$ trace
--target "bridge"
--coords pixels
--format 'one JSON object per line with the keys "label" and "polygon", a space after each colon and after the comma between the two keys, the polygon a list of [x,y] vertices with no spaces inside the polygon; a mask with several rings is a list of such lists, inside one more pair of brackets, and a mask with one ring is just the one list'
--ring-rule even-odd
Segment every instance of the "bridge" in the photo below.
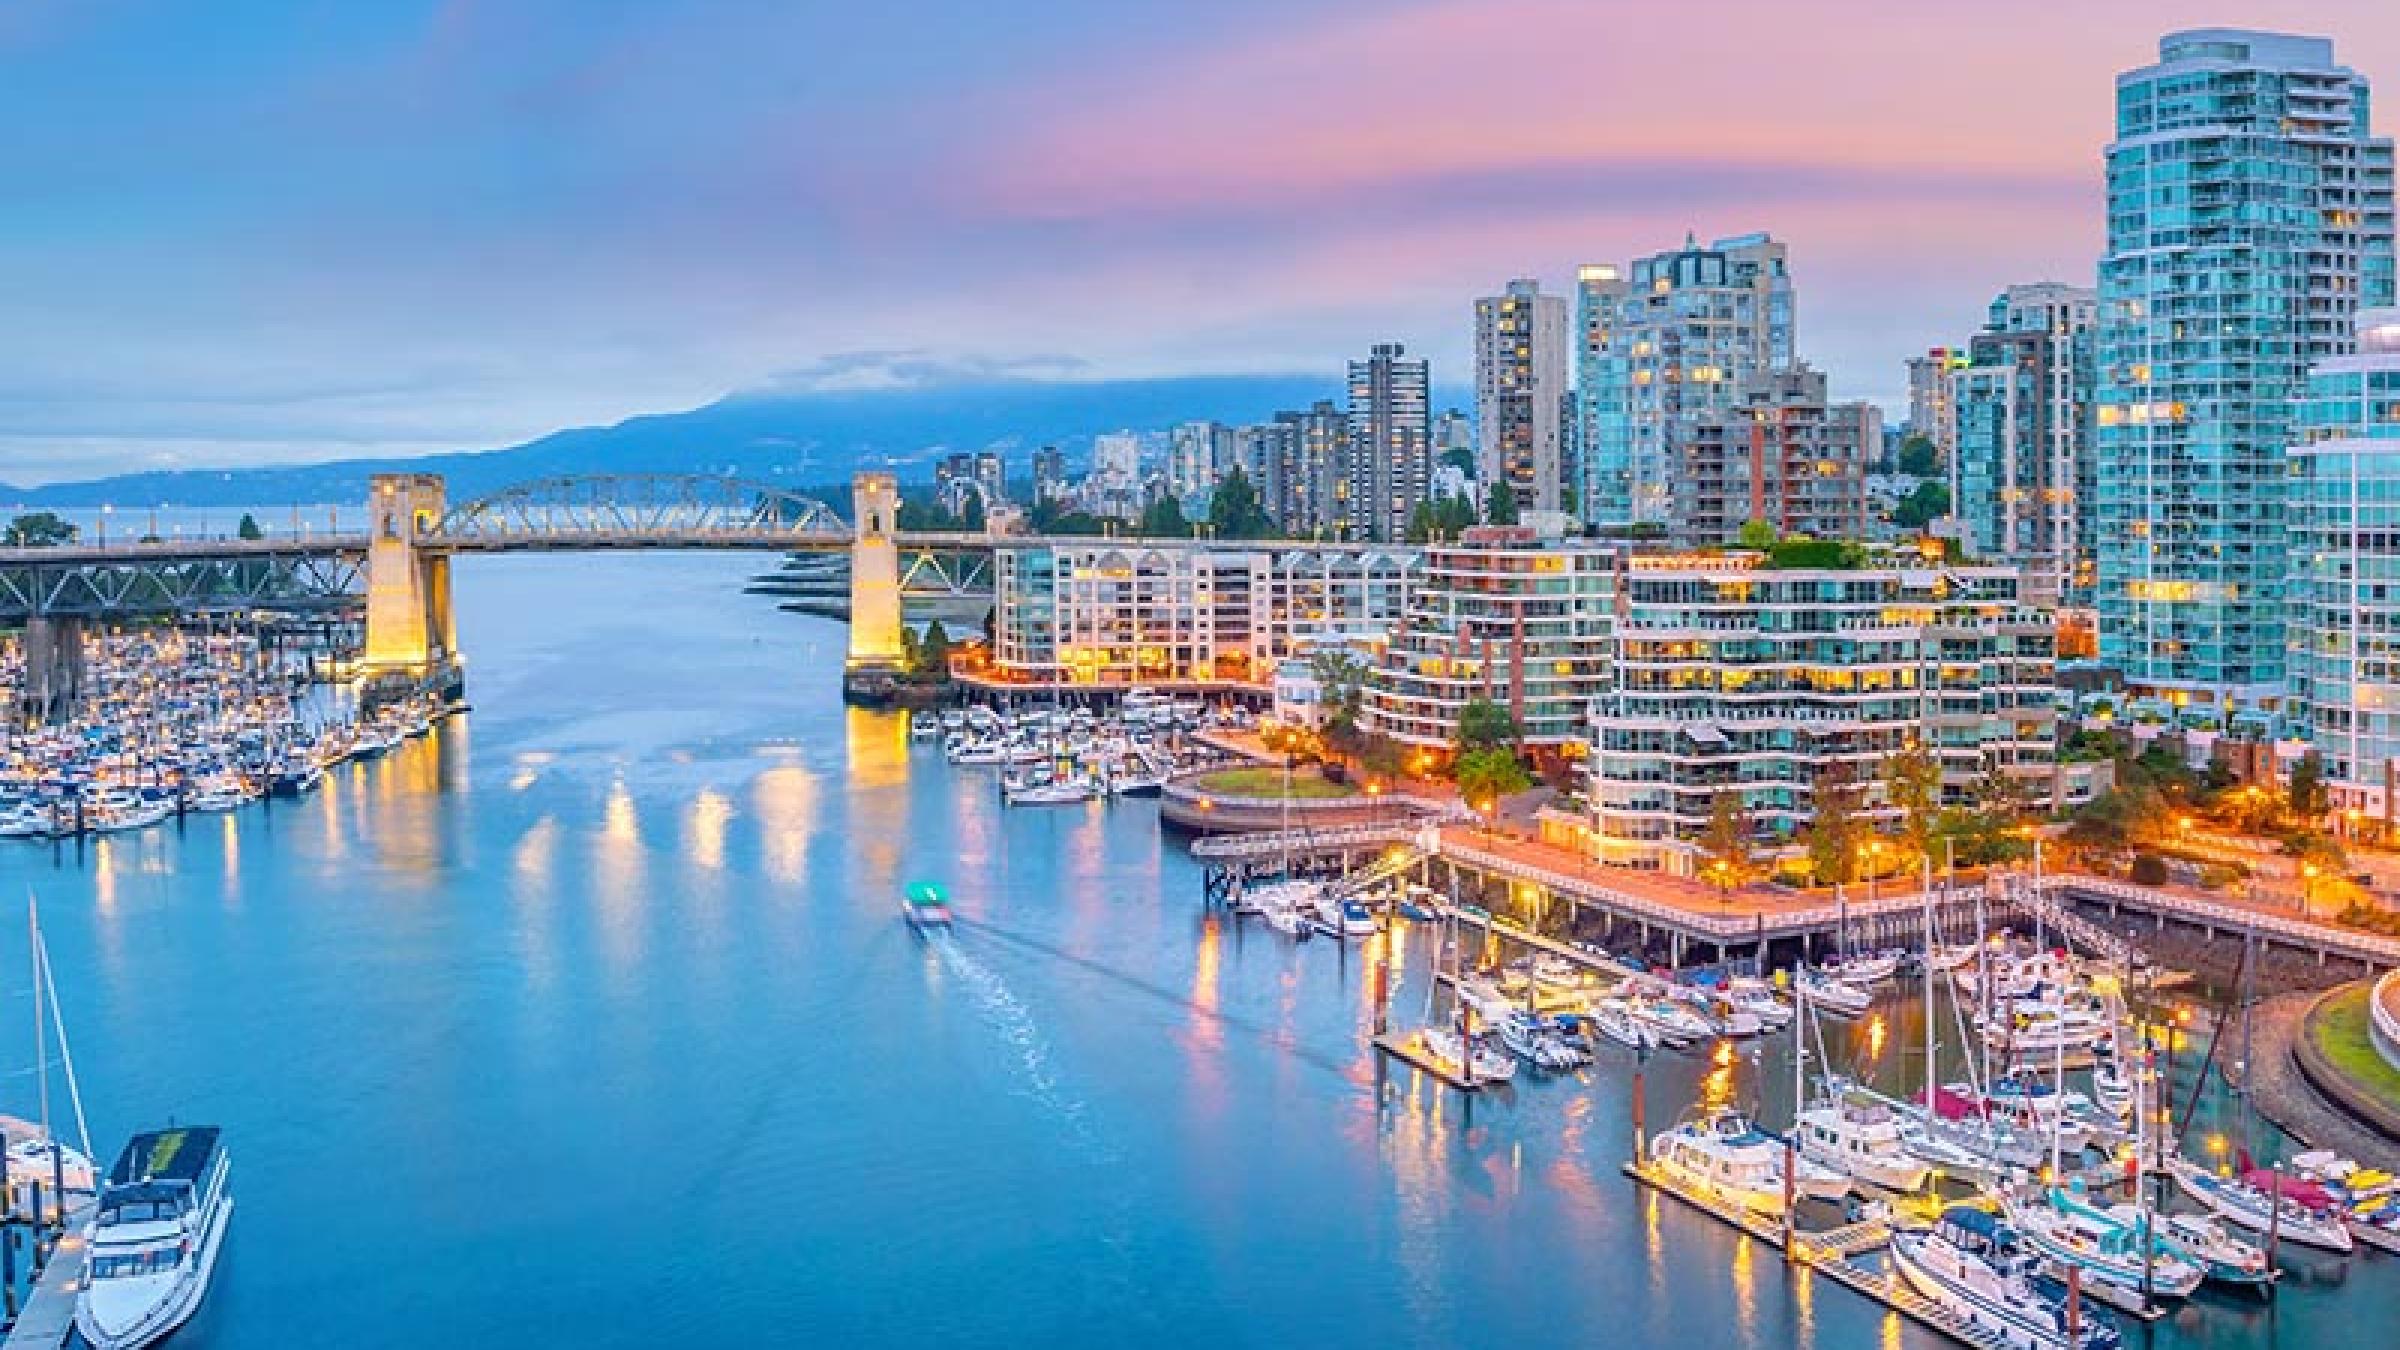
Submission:
{"label": "bridge", "polygon": [[712,549],[848,553],[851,617],[847,666],[855,683],[898,672],[904,591],[959,593],[987,580],[993,535],[898,531],[898,481],[888,472],[860,472],[853,479],[849,521],[819,500],[778,487],[711,475],[625,474],[552,477],[512,487],[453,506],[439,474],[377,474],[370,481],[366,530],[246,539],[183,540],[0,549],[0,624],[25,627],[27,701],[45,707],[63,706],[81,685],[81,634],[90,621],[161,614],[253,609],[310,610],[365,604],[362,675],[424,679],[455,669],[459,655],[451,602],[451,560],[458,555],[523,552]]}

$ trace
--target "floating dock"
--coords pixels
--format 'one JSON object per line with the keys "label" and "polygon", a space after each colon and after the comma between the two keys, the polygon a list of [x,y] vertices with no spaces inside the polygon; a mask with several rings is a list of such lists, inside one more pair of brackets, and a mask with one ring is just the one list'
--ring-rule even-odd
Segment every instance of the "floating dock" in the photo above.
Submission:
{"label": "floating dock", "polygon": [[[1953,1315],[1911,1289],[1892,1272],[1869,1269],[1855,1259],[1888,1245],[1892,1234],[1889,1224],[1882,1220],[1869,1220],[1823,1231],[1793,1230],[1791,1260],[1924,1326],[1978,1350],[2011,1350],[2006,1341]],[[1782,1224],[1683,1187],[1653,1163],[1628,1163],[1622,1170],[1640,1184],[1685,1203],[1780,1251],[1785,1247],[1785,1233]]]}
{"label": "floating dock", "polygon": [[88,1246],[83,1233],[90,1220],[92,1203],[88,1200],[67,1215],[64,1235],[58,1239],[22,1311],[10,1328],[0,1350],[59,1350],[72,1342],[77,1295],[82,1286]]}
{"label": "floating dock", "polygon": [[1424,1050],[1414,1032],[1388,1032],[1374,1037],[1371,1043],[1377,1051],[1428,1075],[1444,1085],[1462,1092],[1477,1092],[1490,1085],[1483,1080],[1470,1081],[1458,1075]]}

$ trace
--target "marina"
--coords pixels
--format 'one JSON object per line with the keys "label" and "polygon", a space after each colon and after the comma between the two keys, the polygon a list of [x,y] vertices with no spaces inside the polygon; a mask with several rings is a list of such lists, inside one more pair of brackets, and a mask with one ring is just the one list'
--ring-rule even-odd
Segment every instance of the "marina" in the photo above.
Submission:
{"label": "marina", "polygon": [[[209,1299],[175,1345],[275,1344],[292,1317],[337,1316],[321,1282],[336,1281],[357,1343],[739,1334],[774,1298],[801,1296],[787,1263],[733,1239],[757,1204],[793,1203],[895,1227],[893,1241],[957,1250],[997,1224],[1029,1226],[1042,1254],[1013,1267],[1018,1300],[921,1308],[864,1252],[811,1246],[809,1283],[835,1279],[888,1312],[820,1310],[811,1325],[838,1340],[920,1335],[1000,1341],[1093,1316],[1159,1344],[1218,1343],[1235,1331],[1210,1299],[1161,1273],[1207,1260],[1245,1281],[1253,1309],[1295,1334],[1396,1340],[1527,1336],[1608,1316],[1663,1344],[1702,1307],[1730,1346],[1855,1345],[1897,1313],[1904,1346],[1956,1340],[1880,1268],[1891,1220],[1814,1200],[1788,1276],[1727,1244],[1772,1240],[1625,1175],[1638,1076],[1654,1133],[1690,1105],[1737,1105],[1769,1131],[1793,1121],[1792,1028],[1623,1043],[1603,1029],[1603,990],[1667,1000],[1657,1017],[1730,1015],[1675,997],[1686,981],[1630,916],[1586,923],[1622,946],[1571,939],[1497,892],[1452,896],[1443,858],[1387,859],[1415,830],[1348,845],[1377,932],[1354,939],[1287,933],[1209,893],[1207,845],[1161,835],[1154,804],[1132,795],[1040,810],[1004,802],[1000,766],[954,764],[902,714],[854,712],[825,734],[798,731],[817,692],[790,682],[841,630],[756,647],[740,611],[701,600],[733,569],[696,559],[676,595],[721,626],[695,639],[728,670],[725,703],[702,716],[661,711],[671,669],[643,662],[621,615],[549,605],[553,630],[510,635],[461,615],[495,659],[479,679],[475,712],[329,774],[298,810],[255,809],[92,840],[86,850],[0,849],[8,881],[40,885],[95,1123],[117,1128],[174,1113],[221,1123],[245,1154],[240,1223]],[[2400,1298],[2388,1257],[2368,1251],[2278,1289],[2273,1323],[2204,1291],[2150,1325],[2159,1345],[2218,1344],[2233,1324],[2260,1345],[2321,1346],[2313,1330]],[[1459,1095],[1440,1056],[1394,1057],[1456,1005],[1463,985],[1489,1012],[1593,1010],[1582,1066],[1547,1070],[1514,1048],[1509,1083]],[[675,1182],[659,1194],[696,1237],[690,1258],[627,1240],[595,1197],[545,1178],[606,1173],[623,1154],[690,1146],[742,1160],[742,1199]],[[1827,1068],[1902,1102],[1920,1083],[1918,981],[1904,960],[1851,1021],[1821,1020]],[[552,1251],[543,1268],[572,1291],[528,1319],[519,1285],[472,1274],[517,1249],[516,1224],[427,1243],[431,1213],[494,1201],[491,1177]],[[399,1208],[324,1212],[309,1176],[364,1146],[407,1161],[412,1182]],[[178,1017],[150,1016],[168,942],[218,951],[224,979],[177,994]],[[408,1280],[357,1276],[359,1251],[469,1272],[437,1307]],[[973,1121],[973,1150],[1008,1165],[953,1169],[937,1202],[921,1187],[924,1159],[961,1147],[958,1121]],[[396,1069],[374,1075],[348,1061],[349,1027],[393,1028]],[[577,1276],[637,1256],[652,1269],[638,1307]],[[1302,1250],[1364,1253],[1298,1286],[1272,1276]],[[2193,1107],[2192,1138],[2235,1131],[2228,1099],[2212,1084]],[[842,1035],[711,1037],[734,1008],[745,1026],[841,1025]],[[949,925],[914,925],[897,909],[915,884],[935,885]],[[419,1147],[427,1120],[475,1120],[452,1155]],[[2205,1049],[2189,1031],[2173,1066],[2179,1117]],[[456,1079],[452,1036],[470,1061],[520,1064],[516,1075]],[[1963,1041],[1945,994],[1940,1032],[1949,1079]],[[536,587],[542,567],[514,562],[483,587]],[[1537,1244],[1561,1279],[1523,1281],[1526,1244]],[[1793,1000],[1769,972],[1752,1017]],[[1203,1213],[1212,1235],[1180,1234],[1173,1217]],[[609,1118],[606,1142],[562,1120]],[[212,879],[198,894],[169,888],[167,875]],[[717,1102],[704,1081],[758,1084]]]}

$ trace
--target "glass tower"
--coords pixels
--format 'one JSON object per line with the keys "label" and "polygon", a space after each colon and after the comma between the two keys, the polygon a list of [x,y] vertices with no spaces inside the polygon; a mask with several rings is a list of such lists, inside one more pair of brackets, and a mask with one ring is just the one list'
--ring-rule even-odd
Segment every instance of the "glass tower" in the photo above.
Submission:
{"label": "glass tower", "polygon": [[2290,453],[2291,480],[2287,501],[2292,546],[2288,662],[2293,711],[2323,756],[2334,807],[2389,824],[2400,810],[2393,793],[2400,774],[2400,309],[2361,310],[2356,354],[2328,359],[2313,372],[2299,413],[2299,436]]}
{"label": "glass tower", "polygon": [[2165,36],[2158,62],[2117,77],[2117,136],[2107,149],[2107,252],[2101,264],[2095,439],[2097,597],[2102,655],[2137,691],[2226,709],[2270,705],[2283,693],[2283,594],[2289,551],[2284,503],[2291,412],[2312,362],[2348,351],[2355,309],[2389,302],[2392,288],[2392,142],[2370,138],[2368,85],[2317,38],[2210,28]]}

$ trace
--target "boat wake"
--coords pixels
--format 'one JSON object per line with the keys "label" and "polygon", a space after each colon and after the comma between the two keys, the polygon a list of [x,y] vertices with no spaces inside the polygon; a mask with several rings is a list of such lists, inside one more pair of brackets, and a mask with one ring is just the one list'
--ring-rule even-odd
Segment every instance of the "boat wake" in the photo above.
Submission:
{"label": "boat wake", "polygon": [[1120,1160],[1117,1151],[1103,1140],[1093,1123],[1088,1103],[1069,1087],[1053,1063],[1050,1047],[1029,1009],[994,970],[962,948],[952,935],[934,934],[928,941],[947,971],[971,992],[985,1021],[1016,1054],[1025,1092],[1060,1119],[1077,1150],[1091,1163],[1110,1164]]}

